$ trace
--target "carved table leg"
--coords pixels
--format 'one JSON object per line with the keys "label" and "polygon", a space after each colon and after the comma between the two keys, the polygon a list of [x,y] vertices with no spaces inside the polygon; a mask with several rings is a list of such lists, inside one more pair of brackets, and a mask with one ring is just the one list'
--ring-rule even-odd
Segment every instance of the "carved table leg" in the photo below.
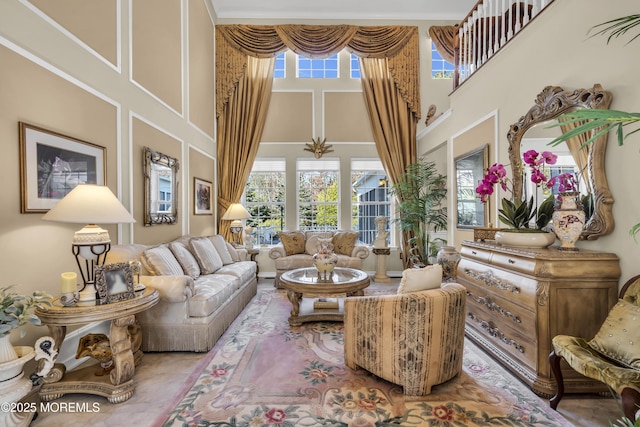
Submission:
{"label": "carved table leg", "polygon": [[135,366],[134,359],[131,347],[131,340],[128,332],[129,326],[135,325],[135,315],[131,315],[112,320],[110,328],[110,343],[113,356],[114,368],[110,374],[110,380],[113,385],[120,385],[132,379],[135,371]]}
{"label": "carved table leg", "polygon": [[289,319],[290,325],[299,324],[296,319],[298,318],[299,313],[300,309],[300,305],[302,298],[302,293],[295,292],[288,289],[287,294],[288,298],[292,305],[292,309],[290,313],[291,315]]}
{"label": "carved table leg", "polygon": [[[48,325],[47,324],[50,336],[54,339],[54,348],[56,352],[56,355],[53,359],[54,365],[46,375],[42,379],[43,383],[48,384],[55,383],[59,381],[63,378],[66,371],[66,366],[61,363],[55,363],[60,347],[64,340],[66,335],[66,326],[58,326]],[[41,371],[43,369],[46,362],[44,359],[39,359],[37,366],[37,371]]]}

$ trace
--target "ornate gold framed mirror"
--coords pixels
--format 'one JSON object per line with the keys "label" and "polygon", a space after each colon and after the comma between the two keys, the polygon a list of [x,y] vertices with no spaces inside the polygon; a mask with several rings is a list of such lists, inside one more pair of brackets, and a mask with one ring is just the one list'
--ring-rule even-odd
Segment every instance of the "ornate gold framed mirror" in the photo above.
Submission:
{"label": "ornate gold framed mirror", "polygon": [[145,226],[160,224],[174,224],[177,220],[178,184],[178,174],[179,164],[177,159],[171,157],[153,150],[144,146],[145,199],[144,210],[144,220]]}
{"label": "ornate gold framed mirror", "polygon": [[[547,86],[538,95],[532,108],[515,123],[511,125],[507,137],[509,144],[509,156],[513,174],[513,198],[522,198],[524,172],[522,160],[523,144],[527,132],[534,134],[534,128],[539,125],[547,130],[554,124],[558,124],[557,117],[577,109],[608,109],[613,96],[596,83],[592,89],[580,89],[569,91],[557,86]],[[613,231],[614,223],[612,212],[613,199],[608,186],[605,169],[605,161],[608,133],[603,134],[593,143],[581,149],[585,141],[599,131],[597,130],[571,139],[562,147],[575,164],[575,168],[579,173],[582,183],[581,192],[588,197],[592,207],[592,212],[586,223],[581,236],[582,240],[594,240]],[[570,124],[561,124],[553,127],[556,136],[578,126]],[[546,150],[556,152],[556,147],[545,147]]]}

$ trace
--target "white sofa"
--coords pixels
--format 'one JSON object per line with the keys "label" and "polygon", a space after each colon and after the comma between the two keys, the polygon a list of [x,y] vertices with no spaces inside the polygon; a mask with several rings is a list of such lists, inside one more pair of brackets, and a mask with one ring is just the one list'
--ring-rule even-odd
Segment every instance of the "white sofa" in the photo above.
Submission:
{"label": "white sofa", "polygon": [[113,245],[106,259],[106,263],[126,262],[137,259],[142,264],[140,282],[157,289],[160,295],[160,302],[150,309],[136,315],[142,329],[142,350],[147,351],[186,351],[207,352],[257,292],[256,262],[247,260],[246,250],[234,249],[221,235],[204,237],[185,236],[165,244],[151,246],[138,244]]}
{"label": "white sofa", "polygon": [[362,260],[368,258],[369,250],[365,245],[358,242],[358,232],[354,231],[284,231],[279,233],[281,242],[269,249],[269,257],[274,260],[276,271],[274,286],[281,289],[280,276],[285,272],[293,269],[309,267],[313,267],[313,256],[317,251],[317,247],[321,239],[330,240],[333,245],[333,249],[338,258],[337,266],[362,270]]}

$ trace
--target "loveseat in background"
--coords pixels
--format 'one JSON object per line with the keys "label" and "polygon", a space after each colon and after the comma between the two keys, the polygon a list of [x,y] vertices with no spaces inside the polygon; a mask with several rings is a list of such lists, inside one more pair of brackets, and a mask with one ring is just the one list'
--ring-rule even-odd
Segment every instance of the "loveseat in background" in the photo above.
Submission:
{"label": "loveseat in background", "polygon": [[183,236],[173,241],[159,245],[125,244],[112,246],[105,263],[129,262],[135,259],[141,263],[140,283],[156,288],[160,295],[159,304],[135,316],[142,327],[142,351],[185,351],[204,352],[209,351],[230,324],[255,295],[257,290],[256,262],[247,260],[247,250],[233,248],[221,235],[203,237]]}
{"label": "loveseat in background", "polygon": [[269,250],[269,257],[274,260],[276,271],[274,282],[275,288],[281,288],[280,277],[286,271],[313,266],[313,256],[317,251],[317,247],[322,239],[331,242],[338,258],[337,267],[352,268],[362,270],[362,264],[369,254],[369,248],[358,241],[359,233],[355,231],[304,231],[295,230],[279,232],[280,242]]}

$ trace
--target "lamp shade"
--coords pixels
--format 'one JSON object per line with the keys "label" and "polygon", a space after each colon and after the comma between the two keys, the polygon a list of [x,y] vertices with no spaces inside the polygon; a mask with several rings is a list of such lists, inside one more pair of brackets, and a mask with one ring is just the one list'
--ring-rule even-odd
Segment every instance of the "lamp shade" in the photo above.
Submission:
{"label": "lamp shade", "polygon": [[60,222],[84,224],[104,224],[135,223],[135,219],[132,216],[108,187],[90,184],[82,184],[77,186],[70,192],[41,218],[45,220]]}
{"label": "lamp shade", "polygon": [[244,219],[252,217],[251,216],[243,205],[239,203],[232,203],[229,207],[221,219],[224,220],[239,220]]}

